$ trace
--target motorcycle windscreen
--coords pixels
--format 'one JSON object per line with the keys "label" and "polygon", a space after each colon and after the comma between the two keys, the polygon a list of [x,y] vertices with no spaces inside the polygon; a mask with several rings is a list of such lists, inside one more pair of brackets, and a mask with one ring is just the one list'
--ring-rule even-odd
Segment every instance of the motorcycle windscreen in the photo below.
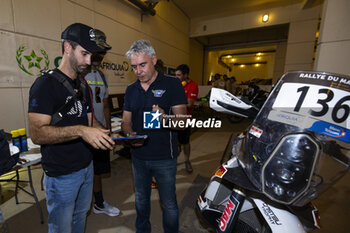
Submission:
{"label": "motorcycle windscreen", "polygon": [[253,184],[269,198],[284,204],[292,204],[300,207],[315,198],[322,192],[329,187],[349,170],[350,146],[350,116],[350,77],[342,75],[322,72],[298,71],[285,73],[279,81],[255,119],[247,133],[243,146],[245,153],[239,153],[239,161]]}

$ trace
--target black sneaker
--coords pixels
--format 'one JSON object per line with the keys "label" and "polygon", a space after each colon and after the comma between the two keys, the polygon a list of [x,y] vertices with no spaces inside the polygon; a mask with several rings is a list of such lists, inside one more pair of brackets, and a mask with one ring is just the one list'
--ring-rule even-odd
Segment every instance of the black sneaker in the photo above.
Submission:
{"label": "black sneaker", "polygon": [[185,161],[185,166],[186,170],[188,173],[192,173],[193,171],[193,169],[191,165],[190,161]]}

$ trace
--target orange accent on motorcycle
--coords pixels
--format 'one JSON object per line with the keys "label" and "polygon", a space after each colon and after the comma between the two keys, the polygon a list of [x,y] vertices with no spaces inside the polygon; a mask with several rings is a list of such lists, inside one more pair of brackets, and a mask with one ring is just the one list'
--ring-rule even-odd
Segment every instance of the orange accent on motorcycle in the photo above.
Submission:
{"label": "orange accent on motorcycle", "polygon": [[227,169],[225,167],[221,166],[216,170],[216,171],[213,176],[218,176],[216,177],[222,178],[227,171]]}

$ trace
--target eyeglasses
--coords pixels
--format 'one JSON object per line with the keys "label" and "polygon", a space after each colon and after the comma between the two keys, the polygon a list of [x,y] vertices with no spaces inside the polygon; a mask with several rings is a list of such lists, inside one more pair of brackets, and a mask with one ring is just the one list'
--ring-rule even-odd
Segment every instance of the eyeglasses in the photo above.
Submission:
{"label": "eyeglasses", "polygon": [[95,102],[97,103],[101,103],[100,91],[100,87],[98,86],[96,86],[95,89]]}

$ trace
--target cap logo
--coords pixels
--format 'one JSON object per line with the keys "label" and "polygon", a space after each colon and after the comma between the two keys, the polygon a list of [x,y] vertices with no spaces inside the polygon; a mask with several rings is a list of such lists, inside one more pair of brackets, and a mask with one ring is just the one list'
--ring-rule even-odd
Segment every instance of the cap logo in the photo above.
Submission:
{"label": "cap logo", "polygon": [[94,29],[90,29],[89,32],[90,40],[92,41],[96,41],[96,38]]}

